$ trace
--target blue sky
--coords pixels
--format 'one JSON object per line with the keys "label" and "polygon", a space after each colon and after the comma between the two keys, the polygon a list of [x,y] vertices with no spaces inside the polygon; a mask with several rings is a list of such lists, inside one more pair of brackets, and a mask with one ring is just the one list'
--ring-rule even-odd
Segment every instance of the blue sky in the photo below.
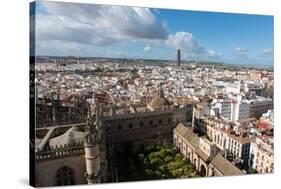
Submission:
{"label": "blue sky", "polygon": [[217,13],[179,10],[170,10],[98,5],[37,1],[36,14],[36,55],[56,55],[91,56],[114,57],[165,59],[175,60],[176,49],[180,48],[182,52],[182,59],[189,60],[202,60],[217,61],[229,63],[267,65],[273,65],[273,16]]}

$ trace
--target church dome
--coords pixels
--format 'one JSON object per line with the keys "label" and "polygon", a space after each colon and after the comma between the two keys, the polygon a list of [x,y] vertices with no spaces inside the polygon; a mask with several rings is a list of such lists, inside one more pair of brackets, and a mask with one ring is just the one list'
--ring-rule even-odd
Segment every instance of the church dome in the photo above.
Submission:
{"label": "church dome", "polygon": [[169,106],[170,104],[170,102],[164,97],[157,97],[153,98],[151,102],[149,104],[150,107],[154,108],[158,108],[166,106]]}
{"label": "church dome", "polygon": [[78,127],[75,126],[71,128],[63,134],[53,138],[49,140],[49,142],[50,146],[54,147],[57,146],[61,146],[73,144],[82,143],[84,142],[84,132],[80,131],[79,131]]}

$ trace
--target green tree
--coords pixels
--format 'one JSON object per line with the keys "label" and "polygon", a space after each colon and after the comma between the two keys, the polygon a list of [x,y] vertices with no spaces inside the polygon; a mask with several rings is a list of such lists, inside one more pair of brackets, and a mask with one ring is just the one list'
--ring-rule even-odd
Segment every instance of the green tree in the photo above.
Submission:
{"label": "green tree", "polygon": [[165,164],[166,163],[170,163],[169,162],[173,161],[173,157],[169,155],[167,155],[164,159]]}
{"label": "green tree", "polygon": [[142,162],[144,161],[145,157],[143,153],[139,153],[141,154],[138,154],[138,160]]}

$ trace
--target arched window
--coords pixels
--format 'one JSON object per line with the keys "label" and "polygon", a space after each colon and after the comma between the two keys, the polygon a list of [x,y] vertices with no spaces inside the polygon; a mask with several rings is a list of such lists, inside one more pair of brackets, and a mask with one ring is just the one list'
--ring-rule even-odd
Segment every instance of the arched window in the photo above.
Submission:
{"label": "arched window", "polygon": [[204,165],[201,165],[200,170],[200,175],[203,176],[203,177],[207,175],[206,173],[206,169]]}
{"label": "arched window", "polygon": [[58,186],[69,185],[73,185],[74,183],[74,178],[72,169],[71,169],[68,167],[62,167],[62,168],[58,170],[56,177],[56,185]]}

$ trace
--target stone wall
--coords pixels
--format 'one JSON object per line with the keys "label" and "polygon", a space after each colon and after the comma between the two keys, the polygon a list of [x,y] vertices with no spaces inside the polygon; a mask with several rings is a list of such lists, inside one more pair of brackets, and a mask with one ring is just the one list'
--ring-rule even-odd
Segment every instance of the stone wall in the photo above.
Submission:
{"label": "stone wall", "polygon": [[36,187],[56,186],[56,175],[59,169],[60,169],[65,166],[66,167],[71,168],[74,174],[74,183],[75,185],[80,184],[86,184],[86,180],[84,176],[86,169],[84,153],[80,154],[79,154],[61,158],[39,160],[36,162],[35,171],[35,175],[36,175],[35,179]]}
{"label": "stone wall", "polygon": [[135,114],[135,116],[124,119],[123,118],[105,121],[104,125],[106,128],[106,135],[109,143],[117,144],[121,144],[127,142],[131,142],[134,144],[140,145],[149,146],[157,144],[164,144],[172,142],[172,131],[177,122],[186,121],[186,112],[178,112],[174,113],[170,112],[159,112],[158,114],[154,114],[150,115],[150,114],[141,115]]}

